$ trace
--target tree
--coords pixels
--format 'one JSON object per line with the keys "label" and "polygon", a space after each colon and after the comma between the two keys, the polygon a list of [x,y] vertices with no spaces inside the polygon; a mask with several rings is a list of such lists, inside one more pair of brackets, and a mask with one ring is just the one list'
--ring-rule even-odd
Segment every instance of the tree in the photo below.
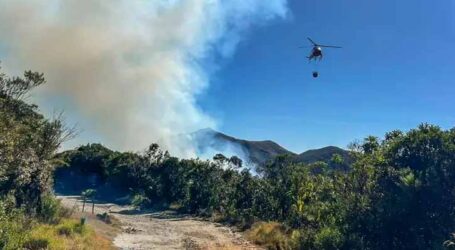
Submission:
{"label": "tree", "polygon": [[84,212],[85,204],[87,199],[91,199],[92,201],[92,215],[94,212],[94,205],[95,203],[94,198],[96,194],[96,190],[92,189],[87,189],[81,193],[81,195],[83,198],[83,205],[82,212]]}
{"label": "tree", "polygon": [[[225,221],[247,229],[255,221],[275,221],[279,223],[283,237],[289,237],[295,247],[301,249],[441,249],[444,242],[455,229],[455,129],[443,130],[436,126],[424,124],[407,132],[393,131],[380,138],[371,136],[354,144],[351,153],[355,162],[348,167],[340,155],[334,154],[330,162],[317,162],[310,164],[296,164],[291,157],[283,155],[260,167],[257,176],[245,169],[241,170],[242,162],[238,157],[228,158],[218,153],[212,161],[196,159],[179,159],[168,155],[154,143],[142,154],[113,153],[103,160],[103,170],[107,181],[115,180],[114,176],[128,178],[128,184],[135,201],[146,207],[152,204],[176,204],[181,211],[206,216],[216,215]],[[453,247],[452,241],[447,241],[445,247]]]}
{"label": "tree", "polygon": [[24,207],[31,214],[40,213],[42,197],[51,191],[52,175],[54,167],[54,155],[61,143],[73,135],[74,131],[66,127],[60,114],[50,121],[38,113],[36,105],[26,103],[22,100],[31,90],[45,82],[43,74],[26,70],[23,77],[16,77],[10,78],[0,72],[0,198],[6,196],[13,196],[17,207]]}
{"label": "tree", "polygon": [[236,168],[242,168],[243,164],[243,162],[240,158],[236,156],[232,156],[229,160],[232,165]]}

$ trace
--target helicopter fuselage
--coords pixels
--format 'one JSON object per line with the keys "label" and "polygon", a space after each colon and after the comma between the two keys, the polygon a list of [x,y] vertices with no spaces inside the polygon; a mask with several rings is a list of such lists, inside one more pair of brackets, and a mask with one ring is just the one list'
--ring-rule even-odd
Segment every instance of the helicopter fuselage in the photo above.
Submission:
{"label": "helicopter fuselage", "polygon": [[322,53],[322,48],[318,46],[314,46],[312,50],[310,56],[308,56],[309,60],[320,58],[318,59],[321,60],[323,56]]}

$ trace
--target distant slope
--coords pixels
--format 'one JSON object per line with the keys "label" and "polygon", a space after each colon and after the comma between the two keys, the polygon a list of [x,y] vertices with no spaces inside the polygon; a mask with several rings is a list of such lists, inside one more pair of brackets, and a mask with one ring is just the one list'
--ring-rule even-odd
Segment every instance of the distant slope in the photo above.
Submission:
{"label": "distant slope", "polygon": [[[328,164],[330,169],[348,170],[353,162],[352,156],[349,153],[349,151],[333,146],[329,146],[318,149],[315,149],[306,151],[296,156],[296,162],[306,163],[307,164],[316,162],[320,161],[324,162]],[[338,164],[331,162],[333,155],[337,154],[341,156],[344,163]]]}
{"label": "distant slope", "polygon": [[298,162],[307,163],[313,163],[319,161],[323,161],[325,162],[331,159],[334,154],[337,154],[341,156],[346,162],[350,163],[351,159],[351,158],[348,151],[334,146],[328,146],[323,148],[310,150],[304,152],[296,156],[296,158]]}
{"label": "distant slope", "polygon": [[209,154],[213,155],[217,153],[236,155],[248,162],[261,165],[279,155],[287,154],[292,156],[296,162],[311,163],[318,161],[329,163],[335,153],[343,157],[345,163],[350,164],[352,160],[347,150],[342,149],[334,146],[330,146],[319,149],[309,150],[300,154],[296,154],[284,148],[278,144],[270,140],[258,141],[250,141],[236,138],[211,129],[203,129],[195,132],[191,135],[200,155]]}
{"label": "distant slope", "polygon": [[200,154],[203,154],[208,152],[219,153],[227,153],[234,154],[254,164],[262,164],[278,155],[287,154],[295,155],[295,154],[287,150],[278,144],[270,140],[258,141],[251,141],[239,139],[236,138],[211,129],[203,129],[193,133],[192,136]]}

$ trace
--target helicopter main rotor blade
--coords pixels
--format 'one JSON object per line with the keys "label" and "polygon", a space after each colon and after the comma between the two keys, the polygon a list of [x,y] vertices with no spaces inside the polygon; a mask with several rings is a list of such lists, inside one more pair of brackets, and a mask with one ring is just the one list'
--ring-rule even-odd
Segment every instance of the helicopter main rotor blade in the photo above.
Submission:
{"label": "helicopter main rotor blade", "polygon": [[300,46],[297,48],[310,48],[314,46],[312,46]]}
{"label": "helicopter main rotor blade", "polygon": [[333,48],[343,48],[339,46],[335,46],[323,45],[317,45],[320,47]]}
{"label": "helicopter main rotor blade", "polygon": [[313,45],[317,46],[317,45],[311,38],[307,37],[307,38]]}

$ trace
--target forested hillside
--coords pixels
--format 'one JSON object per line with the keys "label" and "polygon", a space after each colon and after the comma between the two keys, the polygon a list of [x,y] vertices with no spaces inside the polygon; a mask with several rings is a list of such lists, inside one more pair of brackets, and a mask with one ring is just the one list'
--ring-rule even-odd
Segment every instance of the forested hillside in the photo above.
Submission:
{"label": "forested hillside", "polygon": [[[440,249],[452,247],[451,241],[447,241],[455,229],[455,130],[445,130],[433,125],[424,124],[407,132],[391,131],[381,139],[371,136],[351,146],[350,156],[353,160],[350,169],[329,168],[327,163],[319,162],[310,164],[296,163],[292,157],[281,155],[265,166],[260,175],[253,175],[246,170],[240,171],[241,162],[237,157],[229,158],[218,155],[211,161],[179,159],[171,156],[154,143],[142,154],[114,152],[98,144],[86,145],[59,155],[68,164],[59,169],[57,176],[66,174],[96,176],[97,181],[85,184],[97,188],[116,188],[130,194],[130,201],[138,207],[172,206],[182,212],[205,216],[236,225],[247,230],[250,239],[271,249]],[[330,161],[333,166],[345,164],[343,157],[337,154]]]}
{"label": "forested hillside", "polygon": [[329,146],[318,149],[314,149],[308,150],[300,154],[297,154],[286,149],[275,142],[270,140],[255,141],[239,139],[208,128],[206,129],[202,129],[190,134],[190,136],[197,150],[200,155],[205,155],[209,152],[226,152],[236,154],[244,159],[247,165],[252,165],[260,168],[265,164],[280,155],[291,155],[296,163],[312,163],[320,161],[330,164],[333,155],[337,154],[343,157],[344,161],[344,168],[348,168],[352,160],[348,151],[334,146]]}
{"label": "forested hillside", "polygon": [[206,151],[213,152],[230,152],[236,154],[241,157],[243,157],[247,164],[258,165],[262,165],[278,155],[286,154],[293,155],[295,154],[274,142],[269,140],[257,141],[253,141],[236,138],[214,130],[208,128],[206,129],[202,129],[195,132],[190,135],[194,144],[200,155],[206,154]]}

